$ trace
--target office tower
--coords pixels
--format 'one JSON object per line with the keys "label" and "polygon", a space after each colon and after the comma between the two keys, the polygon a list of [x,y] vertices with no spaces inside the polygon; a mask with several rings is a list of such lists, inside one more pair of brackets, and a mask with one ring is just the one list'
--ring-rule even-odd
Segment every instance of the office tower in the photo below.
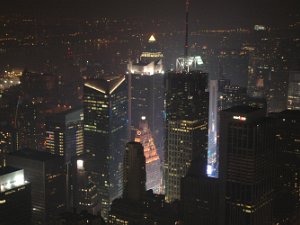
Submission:
{"label": "office tower", "polygon": [[100,209],[99,205],[98,192],[96,184],[92,182],[91,177],[90,179],[91,176],[87,170],[86,167],[87,162],[87,158],[83,155],[78,157],[73,161],[72,170],[73,180],[72,178],[73,192],[73,206],[78,212],[85,211],[86,211],[94,215],[100,214],[99,213]]}
{"label": "office tower", "polygon": [[209,113],[208,146],[208,159],[207,174],[211,177],[218,177],[219,153],[218,154],[219,148],[219,126],[220,114],[219,116],[220,111],[237,105],[242,105],[247,104],[246,88],[243,88],[237,85],[231,85],[230,80],[226,79],[221,79],[219,80],[210,80],[209,85]]}
{"label": "office tower", "polygon": [[220,191],[221,201],[221,210],[220,221],[227,225],[248,225],[255,224],[263,225],[272,224],[271,212],[272,212],[271,204],[272,198],[272,177],[273,143],[270,126],[266,118],[264,117],[266,113],[264,109],[253,108],[248,106],[236,106],[221,112],[220,127],[220,175],[221,187]]}
{"label": "office tower", "polygon": [[142,117],[141,119],[139,128],[136,133],[135,137],[135,141],[141,143],[144,149],[144,155],[146,159],[146,188],[147,190],[152,189],[154,193],[158,194],[162,192],[162,174],[161,161],[159,155],[157,154],[157,150],[151,131],[150,131],[146,117]]}
{"label": "office tower", "polygon": [[275,136],[276,140],[275,144],[276,148],[275,163],[275,179],[273,212],[275,221],[273,223],[286,224],[293,224],[292,221],[296,219],[300,220],[300,125],[299,127],[300,119],[300,111],[294,110],[287,110],[282,112],[270,114],[272,121]]}
{"label": "office tower", "polygon": [[47,152],[64,157],[66,164],[70,162],[72,157],[77,156],[83,154],[83,108],[74,109],[68,110],[62,112],[50,114],[50,115],[46,117],[45,130],[46,128],[46,141],[45,143]]}
{"label": "office tower", "polygon": [[66,209],[66,183],[64,162],[63,157],[53,155],[49,153],[28,149],[24,149],[16,152],[12,153],[7,156],[7,165],[24,169],[24,174],[25,180],[31,183],[32,211],[32,221],[36,224],[47,224]]}
{"label": "office tower", "polygon": [[163,125],[164,105],[164,87],[163,54],[157,41],[153,34],[148,41],[137,63],[130,62],[128,65],[128,72],[127,76],[129,83],[129,115],[130,133],[139,128],[140,117],[144,116],[147,118],[150,129],[153,133],[154,141],[157,146],[159,152],[162,156],[164,133]]}
{"label": "office tower", "polygon": [[11,167],[7,167],[0,168],[0,219],[0,223],[3,225],[31,225],[31,190],[30,185],[24,178],[24,170]]}
{"label": "office tower", "polygon": [[67,109],[61,112],[52,113],[46,117],[45,127],[46,131],[46,138],[45,143],[46,151],[52,154],[64,157],[65,162],[67,171],[66,172],[66,184],[67,188],[66,191],[67,200],[66,205],[69,210],[71,202],[71,180],[72,176],[70,167],[72,158],[77,156],[83,154],[84,149],[83,148],[83,109],[81,108],[76,109]]}
{"label": "office tower", "polygon": [[183,220],[184,224],[191,225],[195,225],[199,224],[204,225],[217,225],[219,221],[218,222],[219,208],[219,179],[214,178],[206,176],[206,165],[203,165],[200,157],[200,162],[197,158],[193,160],[186,176],[182,178],[181,189],[181,198],[183,214]]}
{"label": "office tower", "polygon": [[287,109],[292,110],[300,110],[300,71],[291,71],[289,74],[288,90]]}
{"label": "office tower", "polygon": [[139,201],[143,198],[146,189],[145,185],[146,181],[146,176],[145,161],[144,150],[142,144],[137,142],[128,142],[126,145],[124,158],[123,185],[123,198],[132,200],[133,201]]}
{"label": "office tower", "polygon": [[166,96],[166,137],[164,170],[165,190],[167,201],[173,201],[180,198],[180,179],[185,176],[190,165],[190,163],[194,156],[200,154],[204,164],[206,164],[207,156],[208,111],[208,93],[206,89],[207,87],[207,74],[200,71],[199,71],[177,73],[173,72],[168,73],[165,80]]}
{"label": "office tower", "polygon": [[124,76],[111,76],[89,81],[84,84],[84,138],[85,152],[89,157],[86,163],[86,168],[91,174],[92,182],[97,186],[102,218],[107,219],[108,212],[113,199],[121,196],[122,192],[122,175],[124,148],[127,138],[127,84]]}

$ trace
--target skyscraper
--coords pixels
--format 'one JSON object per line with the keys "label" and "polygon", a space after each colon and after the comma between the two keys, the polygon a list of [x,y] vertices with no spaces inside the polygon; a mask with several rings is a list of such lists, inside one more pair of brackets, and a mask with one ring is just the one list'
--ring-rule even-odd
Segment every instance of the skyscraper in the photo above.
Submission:
{"label": "skyscraper", "polygon": [[57,113],[51,114],[46,118],[46,149],[49,153],[61,156],[65,158],[66,163],[70,162],[72,157],[83,154],[83,108],[73,109]]}
{"label": "skyscraper", "polygon": [[180,198],[180,181],[186,174],[191,162],[195,155],[200,155],[204,165],[206,164],[207,154],[207,140],[208,118],[208,103],[207,80],[207,74],[200,71],[194,71],[190,72],[175,73],[173,72],[168,73],[165,79],[166,97],[166,130],[165,153],[164,171],[165,189],[166,197],[167,201],[172,201]]}
{"label": "skyscraper", "polygon": [[88,156],[86,163],[86,168],[91,174],[91,179],[97,187],[101,211],[101,215],[106,219],[112,200],[122,195],[122,174],[124,147],[127,140],[127,85],[124,76],[114,76],[112,77],[106,77],[86,82],[84,86],[84,139],[85,151]]}
{"label": "skyscraper", "polygon": [[145,194],[146,189],[145,185],[146,181],[146,176],[145,161],[144,150],[142,144],[137,142],[130,142],[126,144],[126,148],[124,157],[124,161],[123,184],[123,198],[129,199],[135,201],[141,201]]}
{"label": "skyscraper", "polygon": [[184,224],[189,225],[218,225],[219,223],[218,217],[219,213],[219,190],[220,188],[219,183],[219,179],[214,178],[206,176],[206,165],[203,163],[201,158],[196,158],[191,162],[191,166],[188,171],[187,175],[182,179],[181,184],[181,198],[183,217]]}
{"label": "skyscraper", "polygon": [[24,176],[25,180],[31,183],[32,211],[32,218],[33,224],[47,224],[58,215],[66,210],[66,182],[64,161],[62,157],[53,155],[49,153],[27,149],[23,149],[7,155],[7,165],[10,166],[24,169]]}
{"label": "skyscraper", "polygon": [[286,110],[282,112],[269,114],[272,119],[272,121],[275,138],[275,172],[274,200],[273,209],[275,222],[281,224],[287,224],[291,221],[296,218],[300,221],[300,124],[300,111],[296,110]]}
{"label": "skyscraper", "polygon": [[272,184],[272,155],[273,145],[272,136],[270,130],[270,125],[265,117],[266,113],[264,109],[259,109],[246,106],[236,106],[221,112],[220,129],[220,162],[221,196],[221,210],[220,221],[227,225],[268,225],[272,224],[271,216]]}
{"label": "skyscraper", "polygon": [[162,174],[161,161],[159,156],[157,152],[157,150],[151,131],[150,131],[146,117],[142,117],[141,119],[139,128],[136,133],[135,137],[135,141],[140,143],[143,145],[144,151],[144,155],[146,159],[146,188],[147,190],[152,189],[154,193],[158,194],[162,192]]}
{"label": "skyscraper", "polygon": [[126,224],[130,225],[137,224],[146,225],[146,224],[169,225],[176,224],[178,216],[175,205],[172,205],[165,202],[164,195],[154,194],[152,190],[145,191],[145,186],[146,175],[145,166],[145,158],[142,144],[137,142],[128,142],[126,145],[126,149],[124,157],[124,171],[123,182],[124,188],[122,197],[118,198],[113,201],[109,215],[108,223],[114,225],[122,225]]}
{"label": "skyscraper", "polygon": [[212,177],[218,177],[219,157],[219,133],[220,111],[237,105],[241,105],[248,104],[247,99],[246,92],[246,88],[243,88],[237,85],[230,85],[230,80],[226,79],[221,79],[219,80],[210,80],[209,85],[209,117],[208,140],[208,159],[207,174]]}
{"label": "skyscraper", "polygon": [[86,167],[87,161],[85,156],[78,156],[72,166],[72,172],[73,178],[72,176],[73,192],[73,207],[77,209],[79,211],[77,212],[86,211],[94,215],[98,215],[99,213],[100,207],[99,203],[100,201],[98,197],[98,192],[96,184],[90,179],[90,174],[87,170]]}
{"label": "skyscraper", "polygon": [[127,76],[129,83],[129,112],[130,132],[139,128],[140,119],[143,115],[147,118],[148,124],[154,138],[154,141],[158,149],[159,154],[162,155],[164,134],[163,125],[164,101],[164,75],[163,54],[156,38],[152,35],[146,44],[137,62],[129,62],[127,69],[129,70]]}

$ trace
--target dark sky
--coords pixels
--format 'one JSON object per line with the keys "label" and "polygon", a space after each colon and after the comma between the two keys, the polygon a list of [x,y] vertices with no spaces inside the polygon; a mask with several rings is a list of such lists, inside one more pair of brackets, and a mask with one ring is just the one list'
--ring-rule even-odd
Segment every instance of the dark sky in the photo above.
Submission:
{"label": "dark sky", "polygon": [[[18,12],[46,16],[75,16],[79,17],[94,16],[131,17],[143,17],[156,18],[160,17],[169,19],[175,21],[184,17],[184,8],[185,0],[95,0],[5,0],[1,5],[0,13],[6,13]],[[270,23],[275,24],[282,23],[290,19],[289,13],[300,14],[300,0],[209,0],[190,0],[191,10],[190,8],[191,19],[198,19],[206,25],[237,25],[259,23]]]}

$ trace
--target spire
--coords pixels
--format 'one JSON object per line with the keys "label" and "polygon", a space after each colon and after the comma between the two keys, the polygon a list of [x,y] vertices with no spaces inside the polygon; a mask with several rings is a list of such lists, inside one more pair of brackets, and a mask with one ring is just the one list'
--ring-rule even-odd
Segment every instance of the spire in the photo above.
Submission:
{"label": "spire", "polygon": [[185,26],[186,24],[185,31],[185,40],[184,53],[184,57],[187,58],[188,56],[188,50],[189,46],[188,41],[188,29],[189,21],[188,23],[189,13],[189,0],[186,0],[185,9],[186,16],[185,21]]}

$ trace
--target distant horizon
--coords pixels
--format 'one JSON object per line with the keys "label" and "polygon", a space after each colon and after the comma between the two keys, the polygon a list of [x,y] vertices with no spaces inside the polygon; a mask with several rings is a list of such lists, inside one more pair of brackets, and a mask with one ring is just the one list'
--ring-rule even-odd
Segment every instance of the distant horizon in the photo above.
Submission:
{"label": "distant horizon", "polygon": [[[167,20],[172,23],[180,23],[184,18],[184,8],[185,0],[165,0],[162,2],[158,0],[147,1],[143,0],[132,0],[122,1],[112,0],[108,1],[92,0],[46,0],[42,1],[34,0],[13,0],[1,4],[0,15],[4,15],[19,14],[31,16],[38,18],[42,17],[59,18],[88,18],[99,17],[122,18],[135,18],[162,19]],[[294,0],[288,0],[284,2],[277,0],[273,1],[269,0],[255,0],[248,3],[235,0],[231,0],[224,2],[219,2],[216,0],[205,1],[201,0],[191,0],[190,7],[190,22],[199,20],[204,27],[242,26],[249,26],[254,24],[280,25],[289,23],[296,20],[300,21],[300,1]]]}

